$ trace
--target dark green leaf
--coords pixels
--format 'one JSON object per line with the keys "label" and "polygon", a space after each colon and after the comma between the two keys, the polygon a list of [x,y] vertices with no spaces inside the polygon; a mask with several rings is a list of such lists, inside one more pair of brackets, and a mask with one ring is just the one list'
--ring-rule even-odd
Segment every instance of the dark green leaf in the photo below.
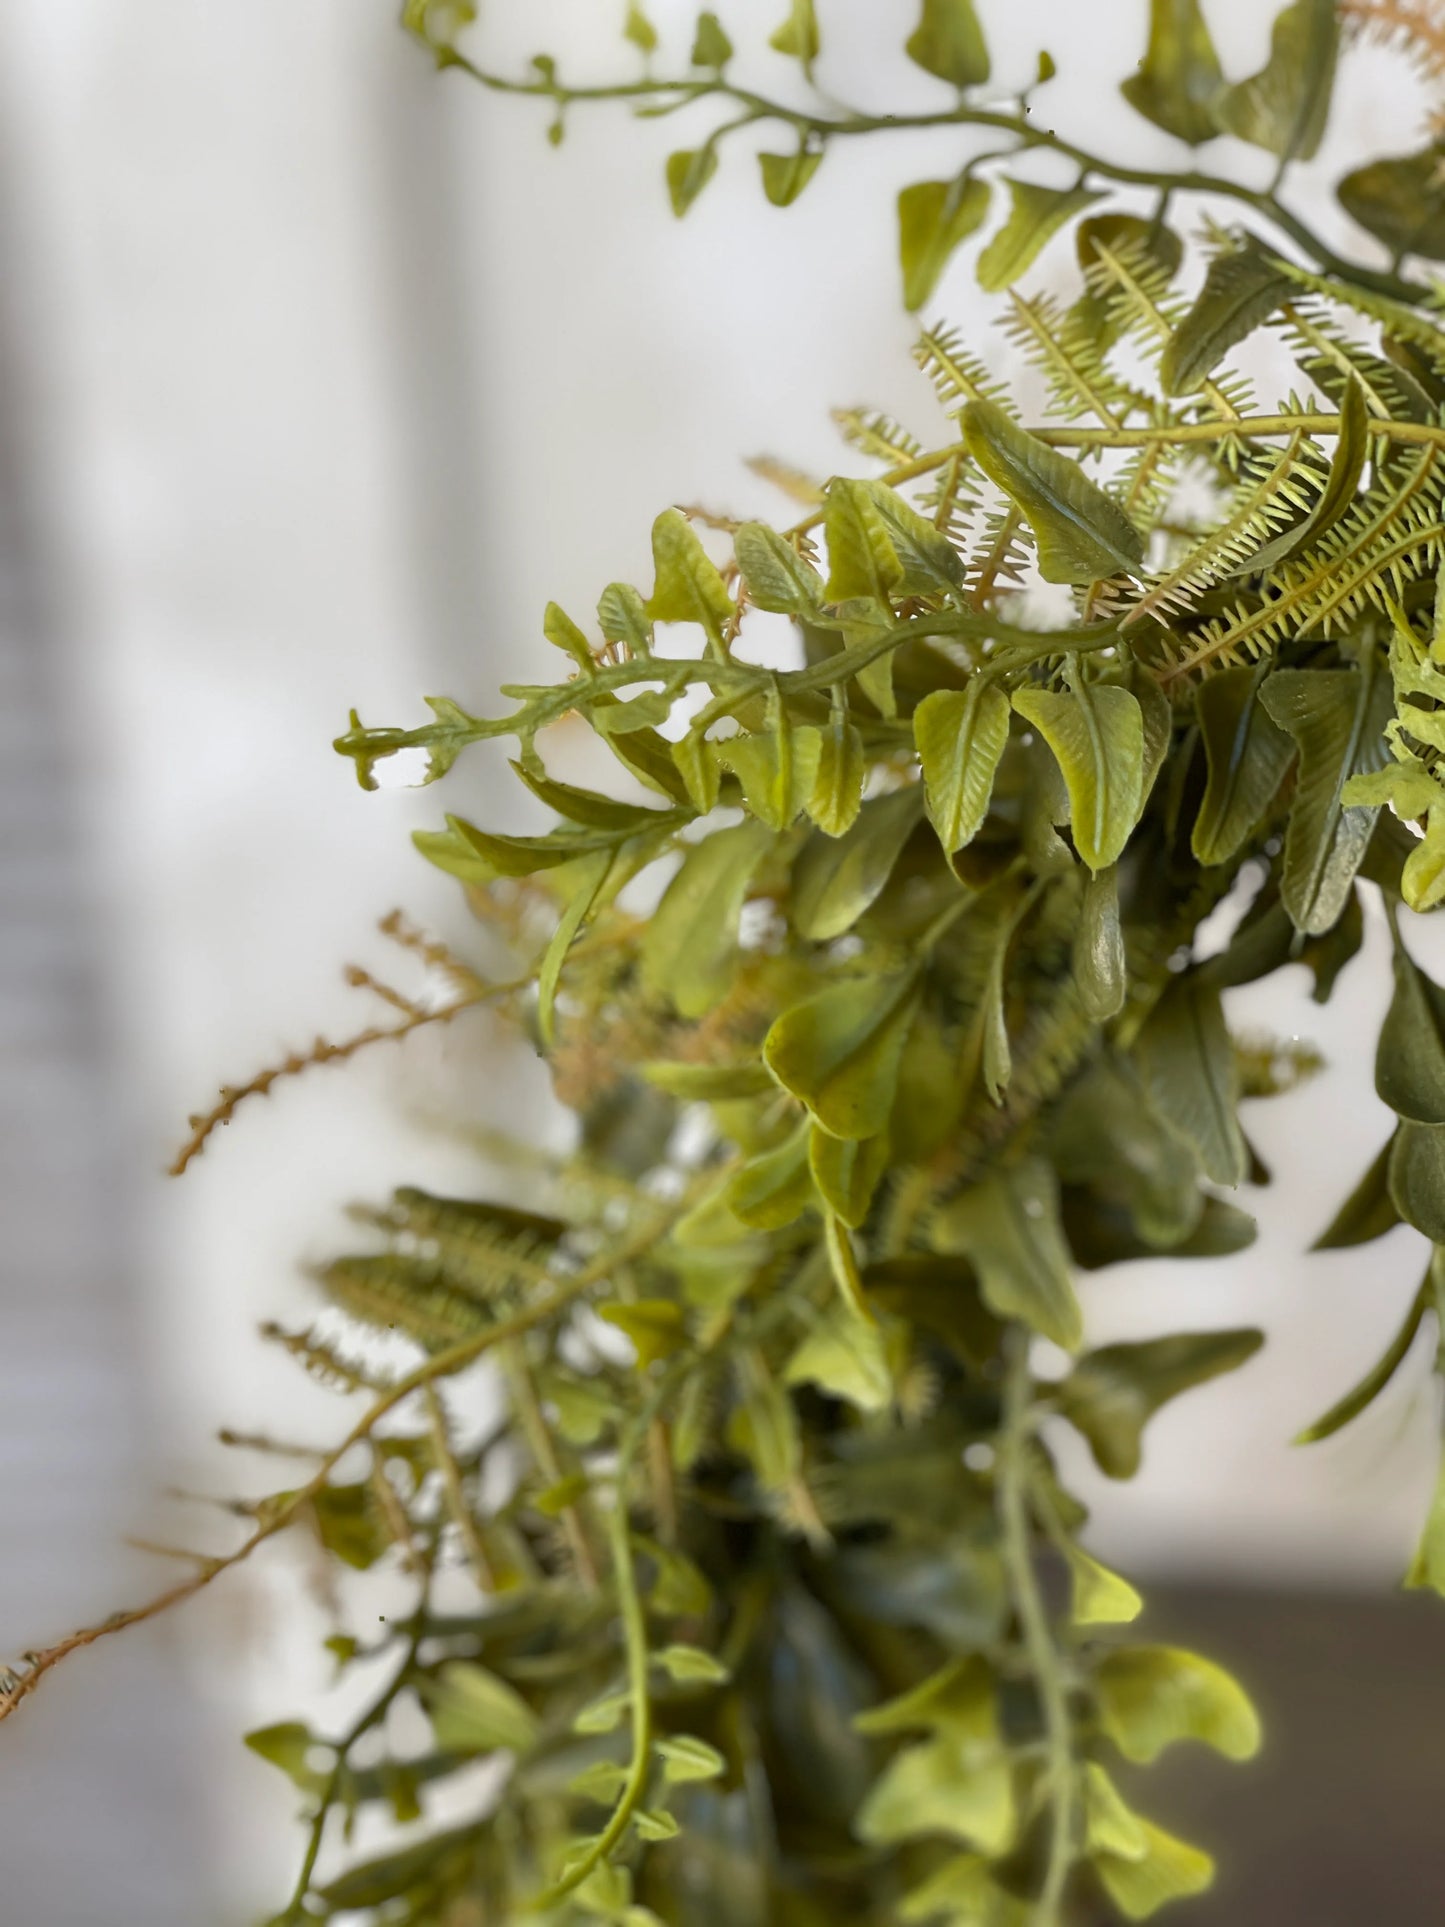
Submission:
{"label": "dark green leaf", "polygon": [[1206,1174],[1218,1184],[1237,1186],[1246,1176],[1247,1160],[1236,1112],[1238,1085],[1234,1051],[1225,1023],[1219,991],[1196,973],[1170,986],[1142,1030],[1136,1047],[1147,1087],[1160,1115],[1193,1147]]}
{"label": "dark green leaf", "polygon": [[1397,937],[1394,948],[1394,994],[1379,1035],[1375,1069],[1376,1094],[1400,1117],[1424,1124],[1445,1125],[1445,992],[1420,970]]}
{"label": "dark green leaf", "polygon": [[1033,1158],[990,1175],[969,1188],[939,1211],[935,1235],[939,1249],[966,1255],[978,1273],[987,1305],[1001,1318],[1019,1318],[1064,1349],[1074,1349],[1082,1337],[1082,1318],[1071,1279],[1069,1256],[1059,1224],[1057,1179],[1045,1160]]}
{"label": "dark green leaf", "polygon": [[652,988],[670,997],[683,1017],[699,1017],[721,998],[731,982],[740,914],[752,877],[772,842],[771,832],[753,820],[711,834],[689,850],[643,934],[641,949],[644,976]]}
{"label": "dark green leaf", "polygon": [[1390,1193],[1388,1175],[1394,1140],[1393,1133],[1355,1189],[1311,1248],[1315,1250],[1324,1250],[1356,1247],[1384,1235],[1402,1221]]}
{"label": "dark green leaf", "polygon": [[1149,46],[1136,74],[1122,82],[1123,95],[1140,114],[1169,133],[1193,146],[1209,140],[1219,132],[1211,107],[1224,79],[1198,0],[1151,0]]}
{"label": "dark green leaf", "polygon": [[1117,871],[1112,867],[1090,876],[1086,883],[1072,953],[1075,981],[1086,1010],[1097,1022],[1107,1021],[1122,1009],[1127,993],[1126,955],[1119,915]]}
{"label": "dark green leaf", "polygon": [[1200,387],[1226,353],[1255,330],[1268,316],[1291,299],[1295,291],[1292,284],[1261,251],[1249,246],[1217,256],[1210,266],[1202,290],[1166,344],[1160,362],[1160,379],[1167,395],[1184,395]]}
{"label": "dark green leaf", "polygon": [[1302,521],[1286,529],[1240,565],[1236,573],[1265,574],[1314,543],[1336,525],[1355,503],[1370,449],[1370,421],[1363,384],[1352,369],[1340,400],[1341,426],[1326,486]]}
{"label": "dark green leaf", "polygon": [[1445,162],[1445,143],[1435,142],[1419,153],[1403,157],[1377,160],[1351,172],[1338,184],[1338,198],[1348,214],[1385,244],[1393,256],[1412,254],[1431,260],[1445,260],[1445,199],[1441,187],[1441,172]]}
{"label": "dark green leaf", "polygon": [[1391,1145],[1388,1173],[1389,1193],[1402,1218],[1436,1243],[1445,1243],[1445,1127],[1402,1121]]}
{"label": "dark green leaf", "polygon": [[1344,909],[1378,813],[1373,807],[1344,807],[1342,793],[1351,776],[1383,766],[1388,757],[1383,734],[1393,712],[1389,681],[1370,652],[1355,670],[1280,670],[1266,680],[1259,697],[1272,719],[1293,737],[1300,751],[1300,769],[1286,837],[1282,895],[1295,927],[1314,936],[1329,930]]}
{"label": "dark green leaf", "polygon": [[1266,668],[1239,666],[1209,676],[1196,693],[1196,715],[1206,759],[1207,781],[1191,836],[1191,847],[1198,861],[1207,865],[1229,862],[1253,833],[1274,799],[1296,752],[1293,739],[1276,725],[1257,698]]}
{"label": "dark green leaf", "polygon": [[1357,1385],[1322,1416],[1298,1435],[1293,1443],[1304,1444],[1322,1441],[1343,1429],[1372,1404],[1388,1386],[1413,1347],[1426,1313],[1434,1303],[1431,1278],[1428,1274],[1411,1303],[1402,1326],[1380,1359]]}
{"label": "dark green leaf", "polygon": [[1105,1347],[1083,1355],[1059,1391],[1059,1407],[1085,1438],[1101,1471],[1113,1479],[1134,1477],[1141,1462],[1143,1428],[1166,1402],[1222,1374],[1236,1370],[1258,1352],[1264,1337],[1258,1330],[1240,1329],[1167,1336],[1160,1339]]}
{"label": "dark green leaf", "polygon": [[1293,0],[1275,19],[1269,61],[1257,75],[1228,89],[1220,98],[1215,111],[1221,128],[1286,160],[1314,158],[1328,122],[1339,43],[1339,29],[1334,0]]}

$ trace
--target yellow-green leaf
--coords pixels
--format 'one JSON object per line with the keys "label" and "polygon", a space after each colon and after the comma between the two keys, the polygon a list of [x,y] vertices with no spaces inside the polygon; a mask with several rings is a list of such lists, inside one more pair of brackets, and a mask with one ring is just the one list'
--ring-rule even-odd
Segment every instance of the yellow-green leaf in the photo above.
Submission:
{"label": "yellow-green leaf", "polygon": [[980,285],[989,293],[1002,292],[1020,279],[1050,239],[1073,218],[1104,197],[1097,191],[1083,188],[1056,189],[1005,177],[1012,197],[1011,215],[981,253],[977,272]]}
{"label": "yellow-green leaf", "polygon": [[823,158],[823,149],[800,148],[788,154],[762,152],[758,156],[765,195],[770,204],[780,207],[789,206],[800,196],[815,174]]}
{"label": "yellow-green leaf", "polygon": [[1086,476],[1079,463],[1029,434],[995,403],[975,401],[967,404],[960,416],[963,439],[980,468],[1019,508],[1036,536],[1040,571],[1046,581],[1082,584],[1138,569],[1143,557],[1143,538],[1114,498]]}
{"label": "yellow-green leaf", "polygon": [[726,1761],[719,1751],[695,1735],[670,1735],[657,1741],[654,1750],[663,1763],[663,1778],[668,1784],[685,1784],[708,1781],[719,1777],[726,1771]]}
{"label": "yellow-green leaf", "polygon": [[787,1385],[810,1383],[866,1413],[887,1410],[894,1397],[892,1377],[884,1342],[877,1325],[861,1318],[839,1298],[825,1311],[788,1360],[784,1375]]}
{"label": "yellow-green leaf", "polygon": [[930,301],[948,262],[958,246],[984,223],[990,205],[991,189],[987,182],[970,175],[960,175],[950,180],[927,180],[905,187],[898,196],[898,243],[905,305],[911,313]]}
{"label": "yellow-green leaf", "polygon": [[1055,757],[1067,787],[1075,848],[1088,868],[1096,873],[1116,863],[1137,823],[1142,809],[1144,740],[1142,709],[1132,692],[1116,686],[1090,683],[1080,678],[1068,693],[1026,687],[1014,692],[1013,705],[1038,731]]}
{"label": "yellow-green leaf", "polygon": [[1076,1546],[1069,1548],[1068,1561],[1072,1584],[1071,1617],[1077,1626],[1131,1623],[1143,1609],[1143,1599],[1131,1584]]}
{"label": "yellow-green leaf", "polygon": [[821,835],[809,839],[795,865],[791,914],[797,934],[810,941],[827,942],[845,933],[881,894],[904,847],[925,811],[922,785],[911,785],[864,802],[852,826],[840,837]]}
{"label": "yellow-green leaf", "polygon": [[611,1301],[598,1306],[598,1315],[606,1322],[622,1332],[633,1343],[639,1367],[644,1368],[677,1352],[686,1341],[686,1320],[682,1308],[671,1299],[647,1298],[625,1302]]}
{"label": "yellow-green leaf", "polygon": [[652,621],[686,621],[700,623],[715,646],[720,646],[723,629],[735,617],[736,609],[719,572],[706,553],[689,521],[676,509],[668,509],[653,524],[652,545],[656,576],[653,593],[647,605],[647,614]]}
{"label": "yellow-green leaf", "polygon": [[823,581],[811,564],[803,559],[791,543],[765,524],[750,521],[741,525],[734,536],[734,555],[754,606],[772,612],[804,616],[815,612],[823,600]]}
{"label": "yellow-green leaf", "polygon": [[919,67],[962,90],[988,81],[991,69],[988,49],[971,0],[923,0],[920,21],[905,44],[907,54]]}
{"label": "yellow-green leaf", "polygon": [[679,218],[684,216],[715,174],[718,163],[717,149],[710,144],[698,149],[676,151],[667,157],[665,176],[672,212]]}
{"label": "yellow-green leaf", "polygon": [[836,1137],[871,1138],[887,1129],[902,1053],[917,1002],[919,981],[913,970],[892,975],[846,979],[782,1013],[768,1032],[763,1048],[764,1062],[780,1084],[804,1102],[821,1127]]}
{"label": "yellow-green leaf", "polygon": [[1087,1013],[1100,1023],[1109,1020],[1122,1009],[1127,993],[1126,954],[1119,912],[1117,871],[1113,866],[1089,876],[1085,885],[1072,950],[1072,961],[1076,985]]}
{"label": "yellow-green leaf", "polygon": [[741,911],[753,874],[773,841],[770,831],[753,820],[711,834],[690,848],[640,940],[643,974],[650,988],[670,997],[682,1016],[696,1018],[712,1007],[730,986]]}
{"label": "yellow-green leaf", "polygon": [[1009,735],[1010,708],[1007,696],[995,685],[976,675],[962,691],[936,690],[927,695],[915,710],[913,724],[924,780],[927,811],[946,854],[951,855],[972,840],[985,819],[991,799],[995,775]]}
{"label": "yellow-green leaf", "polygon": [[813,1126],[809,1140],[808,1157],[814,1183],[830,1210],[851,1228],[863,1225],[873,1196],[889,1161],[889,1145],[886,1135],[863,1140],[837,1138]]}
{"label": "yellow-green leaf", "polygon": [[855,1819],[855,1832],[868,1846],[882,1847],[933,1834],[960,1839],[993,1858],[1007,1852],[1017,1832],[1017,1809],[1012,1769],[1006,1754],[996,1747],[965,1747],[949,1737],[942,1736],[905,1748],[888,1764],[867,1795]]}
{"label": "yellow-green leaf", "polygon": [[1168,1902],[1205,1892],[1214,1882],[1214,1864],[1209,1855],[1143,1819],[1137,1820],[1145,1843],[1138,1857],[1101,1852],[1094,1860],[1100,1879],[1115,1906],[1131,1921],[1147,1919]]}
{"label": "yellow-green leaf", "polygon": [[814,1201],[812,1179],[809,1164],[809,1125],[805,1119],[779,1146],[749,1161],[736,1174],[728,1186],[727,1201],[737,1216],[747,1225],[775,1231],[793,1223]]}
{"label": "yellow-green leaf", "polygon": [[1125,1647],[1106,1653],[1096,1669],[1094,1687],[1102,1729],[1129,1761],[1148,1764],[1173,1743],[1196,1740],[1235,1760],[1247,1760],[1258,1751],[1261,1738],[1259,1719],[1244,1689],[1224,1669],[1192,1652],[1167,1647]]}
{"label": "yellow-green leaf", "polygon": [[436,1677],[417,1682],[428,1709],[437,1743],[444,1749],[473,1753],[503,1749],[521,1753],[532,1745],[541,1729],[536,1715],[513,1687],[477,1663],[459,1660],[445,1665]]}
{"label": "yellow-green leaf", "polygon": [[1406,1589],[1417,1590],[1429,1589],[1445,1597],[1445,1459],[1442,1459],[1425,1525],[1404,1583]]}
{"label": "yellow-green leaf", "polygon": [[776,50],[799,59],[806,71],[818,56],[820,49],[820,37],[814,0],[790,0],[789,11],[785,20],[770,37],[769,45]]}
{"label": "yellow-green leaf", "polygon": [[860,732],[847,721],[846,710],[836,710],[827,728],[820,732],[819,760],[813,792],[808,802],[808,812],[819,829],[832,839],[843,838],[859,818],[868,762]]}

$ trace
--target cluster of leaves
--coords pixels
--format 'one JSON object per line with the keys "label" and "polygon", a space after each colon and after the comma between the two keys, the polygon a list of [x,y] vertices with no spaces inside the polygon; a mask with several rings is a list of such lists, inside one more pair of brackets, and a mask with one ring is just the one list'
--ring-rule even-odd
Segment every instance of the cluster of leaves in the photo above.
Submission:
{"label": "cluster of leaves", "polygon": [[[1312,1059],[1230,1037],[1224,994],[1299,961],[1325,1001],[1362,942],[1365,896],[1382,900],[1395,938],[1396,996],[1381,1033],[1376,1084],[1398,1127],[1320,1243],[1352,1247],[1408,1222],[1433,1256],[1389,1353],[1305,1438],[1335,1433],[1389,1387],[1445,1298],[1445,999],[1404,946],[1401,918],[1445,897],[1445,333],[1397,272],[1336,272],[1273,198],[1237,189],[1269,230],[1211,231],[1190,259],[1164,212],[1102,211],[1083,184],[1062,194],[1021,184],[984,279],[1009,289],[1050,233],[1073,224],[1081,282],[1071,303],[1011,291],[1004,325],[1042,371],[1053,406],[1033,425],[951,334],[929,331],[917,352],[951,426],[936,448],[875,414],[841,418],[879,473],[812,486],[792,527],[657,518],[650,586],[609,585],[591,635],[553,604],[542,625],[566,675],[506,691],[511,713],[483,719],[442,698],[416,729],[352,727],[337,743],[369,788],[379,759],[422,750],[431,781],[473,743],[515,738],[517,775],[552,827],[508,835],[453,816],[417,842],[464,890],[516,967],[495,984],[402,932],[450,981],[439,1007],[402,998],[393,1036],[491,997],[516,1016],[578,1120],[571,1154],[531,1158],[506,1204],[400,1192],[372,1218],[373,1246],[324,1268],[331,1313],[406,1350],[400,1365],[328,1328],[275,1335],[359,1410],[304,1483],[263,1500],[244,1545],[165,1597],[185,1597],[289,1524],[306,1524],[341,1565],[405,1574],[413,1604],[377,1641],[331,1640],[364,1710],[338,1738],[292,1722],[250,1736],[308,1802],[310,1843],[281,1927],[341,1917],[400,1927],[511,1921],[1060,1927],[1081,1905],[1136,1920],[1209,1884],[1210,1859],[1129,1805],[1114,1775],[1188,1739],[1246,1759],[1259,1728],[1241,1687],[1204,1657],[1131,1639],[1141,1596],[1089,1553],[1054,1451],[1073,1432],[1109,1478],[1131,1477],[1158,1409],[1253,1356],[1257,1332],[1216,1330],[1088,1349],[1081,1274],[1140,1259],[1227,1256],[1254,1236],[1238,1194],[1267,1181],[1239,1105],[1291,1085]],[[1191,142],[1223,125],[1288,160],[1319,142],[1336,60],[1334,11],[1303,1],[1284,10],[1264,73],[1226,88],[1200,15],[1183,0],[1157,6],[1133,105]],[[335,1871],[326,1857],[330,1819],[376,1808],[404,1824],[475,1785],[472,1816]],[[909,53],[965,90],[989,71],[971,7],[928,3]],[[591,731],[615,762],[614,784],[582,789],[552,768],[561,723]],[[695,60],[713,79],[648,85],[667,107],[727,89],[727,36],[703,15]],[[1259,407],[1237,352],[1262,340],[1294,360],[1300,391]],[[1445,1593],[1445,1475],[1410,1580]],[[811,0],[797,0],[775,45],[809,69],[820,48]],[[10,1707],[99,1627],[32,1658],[7,1684]],[[190,1152],[273,1072],[224,1094]],[[425,1716],[425,1746],[401,1745],[397,1702]],[[550,65],[520,89],[572,101]],[[431,6],[412,19],[460,63]],[[961,122],[1027,127],[966,104]]]}

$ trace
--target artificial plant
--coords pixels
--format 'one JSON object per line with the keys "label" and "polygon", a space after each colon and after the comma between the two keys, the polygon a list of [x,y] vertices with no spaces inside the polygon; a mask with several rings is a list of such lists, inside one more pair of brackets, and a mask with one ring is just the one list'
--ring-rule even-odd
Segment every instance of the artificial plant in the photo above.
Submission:
{"label": "artificial plant", "polygon": [[[1399,1121],[1319,1242],[1344,1247],[1414,1226],[1424,1272],[1398,1341],[1307,1437],[1329,1434],[1375,1399],[1442,1318],[1445,1269],[1445,995],[1412,961],[1401,915],[1445,898],[1445,335],[1425,263],[1445,257],[1441,148],[1356,166],[1339,185],[1359,260],[1326,247],[1284,198],[1324,131],[1349,33],[1401,38],[1437,74],[1445,15],[1426,5],[1298,0],[1284,7],[1264,70],[1231,84],[1194,0],[1155,0],[1130,106],[1190,147],[1226,133],[1274,158],[1265,188],[1244,147],[1235,173],[1122,167],[990,92],[990,54],[970,0],[925,0],[906,52],[951,91],[914,115],[855,113],[814,88],[823,39],[813,0],[795,0],[771,43],[801,89],[774,100],[730,79],[733,49],[712,13],[671,79],[639,8],[625,33],[649,63],[640,77],[573,87],[548,57],[518,80],[489,71],[455,36],[458,9],[409,8],[443,66],[568,112],[595,98],[659,114],[719,103],[731,116],[666,166],[681,212],[737,129],[779,125],[793,143],[760,158],[768,197],[786,204],[806,188],[832,141],[907,124],[983,130],[988,144],[954,178],[905,188],[898,208],[905,295],[911,306],[1002,198],[998,176],[1016,162],[1063,160],[1072,178],[1008,175],[1004,216],[978,258],[1006,325],[1042,371],[1051,406],[1028,417],[976,354],[944,329],[918,350],[947,424],[928,447],[891,421],[855,411],[842,419],[874,477],[813,486],[789,527],[666,511],[653,527],[654,580],[610,585],[590,634],[554,604],[542,630],[564,673],[507,697],[500,720],[432,700],[433,720],[411,730],[353,723],[337,746],[371,787],[374,765],[402,748],[428,757],[427,781],[474,743],[511,738],[517,777],[555,820],[536,835],[495,834],[452,816],[421,851],[455,878],[512,966],[498,973],[389,923],[440,974],[440,1001],[386,987],[397,1021],[318,1048],[224,1092],[179,1167],[245,1097],[310,1064],[481,1006],[503,1009],[544,1056],[576,1121],[575,1149],[507,1176],[507,1202],[402,1191],[372,1215],[371,1248],[324,1271],[324,1293],[359,1329],[383,1327],[410,1347],[386,1366],[359,1340],[275,1335],[353,1403],[354,1418],[305,1478],[248,1506],[254,1523],[163,1598],[30,1656],[4,1691],[13,1711],[69,1651],[196,1591],[292,1524],[344,1566],[390,1564],[410,1579],[412,1604],[377,1635],[340,1627],[330,1644],[352,1679],[372,1683],[345,1733],[291,1723],[250,1736],[310,1808],[309,1841],[290,1903],[275,1917],[479,1927],[480,1922],[1038,1926],[1139,1918],[1200,1891],[1212,1864],[1135,1807],[1115,1780],[1177,1740],[1243,1759],[1259,1727],[1247,1697],[1208,1659],[1134,1639],[1142,1601],[1079,1543],[1083,1518],[1050,1449],[1072,1427],[1108,1476],[1135,1471],[1149,1417],[1168,1399],[1245,1362],[1255,1331],[1210,1331],[1088,1350],[1082,1272],[1160,1254],[1207,1260],[1254,1234],[1241,1199],[1265,1176],[1240,1124],[1240,1099],[1268,1095],[1310,1068],[1305,1055],[1230,1036],[1223,997],[1296,960],[1326,1000],[1362,941],[1362,895],[1383,903],[1396,946],[1376,1088]],[[495,1760],[466,1815],[355,1864],[333,1857],[332,1820],[388,1803],[401,1823],[480,1759]],[[548,765],[549,728],[580,716],[615,759],[616,783],[580,789]],[[1073,299],[1017,288],[1042,246],[1071,228],[1079,264]],[[1236,352],[1258,337],[1294,362],[1296,388],[1258,401]],[[1407,1582],[1445,1592],[1445,1483]],[[426,1714],[426,1746],[401,1750],[388,1717],[399,1698]],[[752,645],[791,624],[793,667],[772,668]],[[1211,215],[1202,235],[1181,239],[1176,218]]]}

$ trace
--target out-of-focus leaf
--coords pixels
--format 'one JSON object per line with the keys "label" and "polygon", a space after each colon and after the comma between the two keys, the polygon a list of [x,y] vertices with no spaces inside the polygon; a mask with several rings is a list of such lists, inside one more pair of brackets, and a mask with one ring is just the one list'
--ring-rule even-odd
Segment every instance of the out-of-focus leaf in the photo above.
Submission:
{"label": "out-of-focus leaf", "polygon": [[683,217],[714,176],[718,163],[717,148],[710,145],[695,150],[678,150],[667,157],[665,176],[672,212],[679,218]]}
{"label": "out-of-focus leaf", "polygon": [[1401,1118],[1432,1125],[1445,1125],[1445,992],[1424,973],[1397,940],[1394,951],[1394,994],[1379,1035],[1375,1072],[1376,1091],[1383,1101]]}
{"label": "out-of-focus leaf", "polygon": [[1193,1147],[1206,1174],[1218,1184],[1233,1186],[1243,1182],[1248,1168],[1245,1148],[1237,1117],[1238,1079],[1235,1052],[1226,1026],[1219,992],[1196,972],[1170,986],[1140,1033],[1136,1049],[1147,1087],[1159,1114]]}
{"label": "out-of-focus leaf", "polygon": [[777,1081],[805,1103],[820,1126],[836,1137],[872,1138],[886,1129],[897,1081],[901,1055],[918,996],[918,978],[912,971],[888,976],[845,979],[782,1014],[769,1031],[763,1047],[764,1060]]}
{"label": "out-of-focus leaf", "polygon": [[811,181],[823,158],[822,149],[799,148],[788,154],[763,152],[758,155],[765,196],[771,205],[789,207],[802,193]]}
{"label": "out-of-focus leaf", "polygon": [[1274,799],[1296,752],[1293,739],[1276,725],[1257,697],[1264,673],[1258,668],[1238,665],[1205,679],[1196,693],[1196,715],[1206,759],[1207,781],[1191,835],[1192,852],[1201,863],[1213,865],[1229,861],[1255,830]]}
{"label": "out-of-focus leaf", "polygon": [[1084,1436],[1100,1469],[1112,1478],[1131,1478],[1140,1467],[1143,1430],[1154,1414],[1168,1401],[1246,1363],[1261,1347],[1264,1335],[1252,1328],[1170,1335],[1159,1339],[1104,1347],[1084,1355],[1058,1390],[1059,1409]]}
{"label": "out-of-focus leaf", "polygon": [[1072,952],[1075,981],[1086,1010],[1096,1021],[1105,1022],[1122,1010],[1128,990],[1125,948],[1119,915],[1117,871],[1112,867],[1091,875],[1085,887]]}
{"label": "out-of-focus leaf", "polygon": [[1334,0],[1295,0],[1275,18],[1269,61],[1258,74],[1229,88],[1218,100],[1215,112],[1221,128],[1284,159],[1312,159],[1319,148],[1328,121],[1339,46],[1339,29]]}
{"label": "out-of-focus leaf", "polygon": [[1389,1156],[1388,1179],[1390,1195],[1402,1218],[1436,1243],[1445,1243],[1445,1127],[1402,1121],[1393,1139]]}
{"label": "out-of-focus leaf", "polygon": [[1297,1435],[1294,1444],[1318,1443],[1340,1431],[1370,1406],[1388,1386],[1413,1347],[1426,1313],[1433,1305],[1432,1280],[1428,1274],[1411,1303],[1401,1327],[1380,1359],[1357,1385],[1317,1420]]}
{"label": "out-of-focus leaf", "polygon": [[1102,1729],[1129,1761],[1148,1764],[1170,1745],[1183,1740],[1198,1740],[1233,1760],[1245,1760],[1257,1753],[1262,1735],[1257,1714],[1242,1687],[1224,1669],[1194,1653],[1174,1648],[1137,1646],[1109,1651],[1099,1662],[1093,1680]]}
{"label": "out-of-focus leaf", "polygon": [[476,1753],[504,1750],[522,1753],[530,1748],[540,1732],[538,1718],[514,1688],[482,1666],[470,1661],[456,1660],[445,1665],[437,1676],[419,1682],[439,1747],[459,1752]]}
{"label": "out-of-focus leaf", "polygon": [[908,55],[919,67],[962,90],[988,81],[991,69],[988,49],[971,0],[923,0],[920,21],[904,45]]}
{"label": "out-of-focus leaf", "polygon": [[1149,46],[1136,74],[1123,81],[1121,90],[1133,108],[1154,124],[1193,146],[1213,138],[1219,132],[1211,107],[1224,79],[1198,0],[1151,0]]}
{"label": "out-of-focus leaf", "polygon": [[1072,219],[1103,197],[1098,191],[1084,188],[1057,189],[1006,177],[1012,200],[1010,216],[980,255],[977,272],[980,285],[986,292],[999,293],[1017,283],[1052,237]]}
{"label": "out-of-focus leaf", "polygon": [[683,1017],[699,1017],[729,988],[742,906],[754,873],[772,843],[771,833],[760,823],[750,820],[709,835],[688,850],[682,865],[666,891],[642,938],[643,976],[653,989],[670,997]]}
{"label": "out-of-focus leaf", "polygon": [[898,246],[905,305],[912,313],[931,300],[949,260],[960,244],[984,223],[992,197],[988,182],[967,174],[948,180],[927,180],[905,187],[898,196]]}
{"label": "out-of-focus leaf", "polygon": [[1001,1318],[1020,1318],[1041,1334],[1067,1349],[1074,1349],[1082,1337],[1082,1318],[1071,1279],[1069,1256],[1058,1221],[1058,1184],[1050,1165],[1035,1157],[993,1173],[964,1191],[939,1212],[934,1235],[940,1249],[964,1254],[978,1271],[986,1304]]}
{"label": "out-of-focus leaf", "polygon": [[1445,260],[1445,198],[1440,187],[1445,166],[1445,143],[1435,142],[1420,152],[1407,156],[1375,160],[1347,174],[1336,190],[1345,211],[1387,246],[1393,255],[1412,254],[1431,260]]}
{"label": "out-of-focus leaf", "polygon": [[1361,1180],[1312,1247],[1315,1251],[1348,1248],[1364,1244],[1382,1236],[1402,1221],[1390,1194],[1388,1174],[1394,1139],[1392,1135]]}
{"label": "out-of-focus leaf", "polygon": [[864,802],[851,827],[840,838],[823,833],[809,840],[795,864],[791,913],[795,930],[809,941],[828,942],[848,931],[881,894],[906,843],[923,816],[925,799],[922,785],[911,785]]}

